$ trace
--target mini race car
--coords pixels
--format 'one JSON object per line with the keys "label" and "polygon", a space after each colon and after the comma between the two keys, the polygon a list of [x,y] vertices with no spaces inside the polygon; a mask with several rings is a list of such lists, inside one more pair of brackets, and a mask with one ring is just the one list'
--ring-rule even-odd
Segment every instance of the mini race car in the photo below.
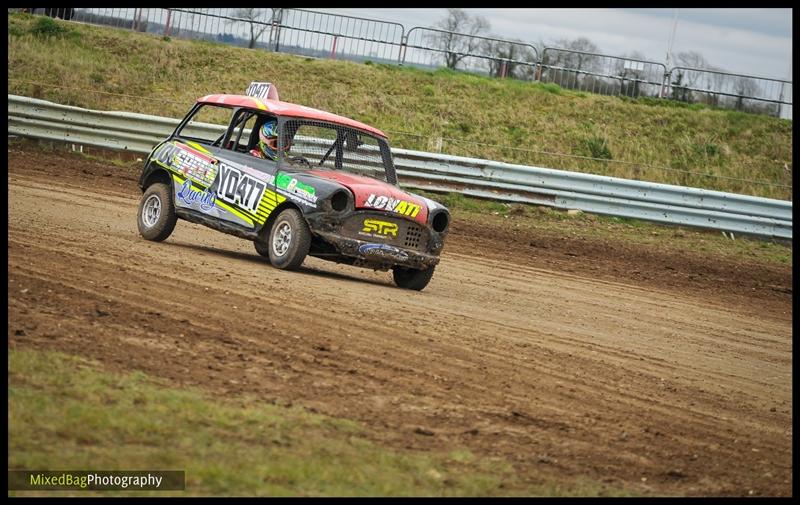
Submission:
{"label": "mini race car", "polygon": [[[269,83],[253,82],[244,95],[217,94],[200,97],[178,127],[148,155],[138,184],[143,192],[138,209],[138,230],[144,239],[161,242],[170,236],[179,217],[254,242],[256,251],[278,269],[296,270],[308,255],[328,260],[383,271],[393,270],[393,279],[399,287],[420,290],[427,286],[438,263],[451,218],[447,207],[399,188],[387,137],[383,132],[364,123],[319,110],[280,101],[276,88]],[[262,154],[267,129],[278,138],[266,138],[274,159]]]}

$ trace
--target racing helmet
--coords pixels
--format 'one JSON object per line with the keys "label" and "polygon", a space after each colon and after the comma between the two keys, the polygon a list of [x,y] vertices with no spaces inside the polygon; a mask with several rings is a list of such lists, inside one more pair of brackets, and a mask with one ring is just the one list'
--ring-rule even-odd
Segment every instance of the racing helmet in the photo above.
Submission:
{"label": "racing helmet", "polygon": [[277,158],[278,145],[277,130],[277,120],[269,120],[263,124],[258,133],[259,137],[258,145],[263,154],[268,158],[275,161]]}

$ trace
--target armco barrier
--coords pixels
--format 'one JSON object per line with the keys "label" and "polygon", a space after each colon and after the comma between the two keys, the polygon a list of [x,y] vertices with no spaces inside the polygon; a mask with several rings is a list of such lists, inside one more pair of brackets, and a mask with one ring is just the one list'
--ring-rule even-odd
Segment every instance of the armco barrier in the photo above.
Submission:
{"label": "armco barrier", "polygon": [[[494,161],[398,149],[392,149],[399,180],[403,186],[437,192],[454,192],[507,202],[531,203],[565,209],[578,209],[588,212],[740,233],[788,239],[792,239],[792,202],[707,190],[512,164]],[[172,132],[180,120],[125,112],[94,111],[20,96],[8,95],[8,134],[149,154],[153,146]],[[221,132],[224,128],[217,125],[202,125],[198,128]]]}

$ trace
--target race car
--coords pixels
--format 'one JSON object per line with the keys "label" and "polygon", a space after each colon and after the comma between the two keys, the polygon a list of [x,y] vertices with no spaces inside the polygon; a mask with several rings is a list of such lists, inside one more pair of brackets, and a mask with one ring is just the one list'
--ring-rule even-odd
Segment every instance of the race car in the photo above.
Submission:
{"label": "race car", "polygon": [[161,242],[171,235],[179,217],[254,242],[256,251],[275,267],[288,270],[298,269],[308,255],[345,264],[392,272],[396,286],[420,291],[428,285],[440,257],[451,218],[448,208],[432,200],[399,188],[387,136],[376,128],[342,116],[279,100],[277,89],[269,83],[252,82],[244,95],[216,94],[200,97],[172,134],[154,148],[145,160],[139,183],[142,193],[138,211],[138,229],[144,239]]}

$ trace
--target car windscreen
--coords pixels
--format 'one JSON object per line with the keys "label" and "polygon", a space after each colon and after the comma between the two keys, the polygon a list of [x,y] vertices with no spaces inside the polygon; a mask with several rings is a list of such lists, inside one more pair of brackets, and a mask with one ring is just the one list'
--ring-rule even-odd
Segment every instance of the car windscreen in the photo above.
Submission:
{"label": "car windscreen", "polygon": [[225,107],[212,104],[204,104],[197,108],[187,122],[177,131],[177,135],[182,138],[192,140],[211,145],[220,145],[230,122],[234,110],[229,107]]}
{"label": "car windscreen", "polygon": [[283,122],[282,155],[282,162],[288,163],[296,168],[325,168],[344,171],[374,178],[392,183],[396,182],[388,145],[386,141],[355,129],[324,122],[293,119],[287,119]]}

